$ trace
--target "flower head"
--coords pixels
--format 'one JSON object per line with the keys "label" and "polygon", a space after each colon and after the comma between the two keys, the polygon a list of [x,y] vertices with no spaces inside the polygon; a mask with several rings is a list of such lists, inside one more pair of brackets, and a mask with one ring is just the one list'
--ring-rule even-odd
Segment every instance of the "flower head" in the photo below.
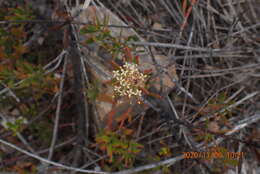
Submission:
{"label": "flower head", "polygon": [[142,92],[139,87],[143,87],[148,76],[140,72],[137,66],[137,64],[131,63],[126,63],[118,70],[113,71],[113,78],[115,79],[114,88],[115,93],[120,96],[125,96],[129,97],[136,96],[140,97]]}

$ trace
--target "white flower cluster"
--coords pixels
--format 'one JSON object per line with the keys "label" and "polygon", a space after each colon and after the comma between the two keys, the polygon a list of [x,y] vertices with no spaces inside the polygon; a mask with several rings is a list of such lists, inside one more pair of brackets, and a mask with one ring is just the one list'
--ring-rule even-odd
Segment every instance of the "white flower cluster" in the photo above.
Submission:
{"label": "white flower cluster", "polygon": [[137,64],[129,63],[125,63],[122,68],[121,66],[119,70],[117,70],[113,71],[113,78],[115,79],[115,83],[114,90],[119,96],[126,96],[130,98],[132,96],[139,96],[140,98],[142,91],[138,88],[142,87],[145,83],[147,76],[148,75],[145,75],[138,70]]}

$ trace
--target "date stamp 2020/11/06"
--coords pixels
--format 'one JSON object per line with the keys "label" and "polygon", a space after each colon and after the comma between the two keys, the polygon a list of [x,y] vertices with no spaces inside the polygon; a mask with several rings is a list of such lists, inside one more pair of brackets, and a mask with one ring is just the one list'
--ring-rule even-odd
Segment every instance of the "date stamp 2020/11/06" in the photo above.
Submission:
{"label": "date stamp 2020/11/06", "polygon": [[233,159],[239,159],[244,157],[244,152],[227,152],[215,151],[201,152],[197,152],[193,151],[195,152],[183,152],[184,158],[187,159],[218,159],[222,158]]}

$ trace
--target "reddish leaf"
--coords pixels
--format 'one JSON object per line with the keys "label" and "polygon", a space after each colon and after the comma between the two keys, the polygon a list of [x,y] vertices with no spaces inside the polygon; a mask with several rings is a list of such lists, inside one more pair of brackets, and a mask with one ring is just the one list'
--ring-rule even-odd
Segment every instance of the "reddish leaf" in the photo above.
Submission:
{"label": "reddish leaf", "polygon": [[134,60],[136,64],[139,64],[139,59],[140,57],[139,56],[135,56],[135,60]]}
{"label": "reddish leaf", "polygon": [[146,71],[145,69],[143,73],[145,74],[149,74],[153,72],[153,70],[151,69],[147,69]]}
{"label": "reddish leaf", "polygon": [[16,59],[21,58],[19,57],[28,51],[28,50],[25,46],[21,45],[19,45],[15,47],[14,50],[15,50],[12,55],[14,55],[12,56]]}
{"label": "reddish leaf", "polygon": [[116,112],[115,107],[112,107],[111,111],[108,113],[108,115],[107,128],[105,128],[109,131],[111,131],[113,127],[112,128],[113,124],[114,116]]}
{"label": "reddish leaf", "polygon": [[69,44],[69,35],[68,28],[65,28],[64,32],[62,33],[64,33],[63,36],[63,48],[66,49],[68,48]]}
{"label": "reddish leaf", "polygon": [[115,103],[114,99],[110,96],[106,94],[102,93],[100,93],[97,98],[97,100],[104,102],[110,103],[113,104]]}
{"label": "reddish leaf", "polygon": [[113,60],[111,60],[110,63],[114,69],[120,69],[120,66]]}
{"label": "reddish leaf", "polygon": [[120,122],[120,126],[118,127],[122,128],[126,119],[130,118],[132,116],[130,114],[132,110],[132,108],[128,108],[127,111],[120,116],[115,120],[118,122]]}
{"label": "reddish leaf", "polygon": [[128,128],[124,129],[124,134],[127,135],[131,135],[135,132],[134,131],[133,129],[126,129]]}
{"label": "reddish leaf", "polygon": [[185,12],[184,16],[185,18],[183,23],[181,27],[181,30],[183,30],[187,24],[188,18],[190,15],[192,10],[192,6],[195,5],[196,1],[197,0],[192,0],[191,5],[190,7],[189,5],[189,7]]}
{"label": "reddish leaf", "polygon": [[5,54],[3,46],[0,46],[0,60],[5,58],[6,56],[6,54]]}
{"label": "reddish leaf", "polygon": [[153,96],[153,97],[157,98],[162,99],[163,97],[155,93],[150,92],[146,89],[145,88],[141,88],[139,89],[143,91],[141,92],[143,92],[147,95]]}
{"label": "reddish leaf", "polygon": [[183,0],[182,7],[183,14],[185,14],[185,13],[187,6],[187,0]]}
{"label": "reddish leaf", "polygon": [[21,39],[25,37],[26,35],[26,33],[24,32],[22,27],[12,27],[11,30],[11,34],[17,38],[15,39]]}
{"label": "reddish leaf", "polygon": [[131,48],[127,47],[125,47],[124,50],[125,60],[131,62],[133,62],[133,57],[131,52]]}

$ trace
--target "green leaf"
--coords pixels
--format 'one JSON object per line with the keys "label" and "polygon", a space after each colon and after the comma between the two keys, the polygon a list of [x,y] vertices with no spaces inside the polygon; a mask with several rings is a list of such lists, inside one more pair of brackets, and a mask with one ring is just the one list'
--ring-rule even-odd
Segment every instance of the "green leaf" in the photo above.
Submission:
{"label": "green leaf", "polygon": [[239,162],[238,160],[234,159],[227,159],[223,161],[225,164],[235,166],[233,167],[238,166]]}
{"label": "green leaf", "polygon": [[15,84],[14,81],[10,80],[9,79],[7,86],[10,88],[14,88]]}
{"label": "green leaf", "polygon": [[92,38],[88,39],[86,41],[87,44],[91,44],[95,42],[96,41]]}
{"label": "green leaf", "polygon": [[98,81],[96,81],[91,84],[90,85],[87,90],[86,93],[87,91],[87,97],[91,100],[93,101],[96,100],[97,96],[98,97],[100,91],[99,90],[100,85]]}
{"label": "green leaf", "polygon": [[94,33],[99,31],[101,29],[97,26],[93,25],[89,25],[85,27],[80,30],[80,34]]}
{"label": "green leaf", "polygon": [[213,139],[215,137],[211,134],[209,134],[207,133],[204,138],[206,141],[209,141]]}
{"label": "green leaf", "polygon": [[106,38],[111,37],[111,31],[107,30],[108,31],[105,31],[101,34],[103,34],[103,38]]}
{"label": "green leaf", "polygon": [[103,136],[97,137],[96,140],[98,142],[109,143],[110,142],[110,138],[108,136],[104,135]]}
{"label": "green leaf", "polygon": [[113,160],[113,148],[110,144],[107,148],[107,153],[110,158],[111,163]]}
{"label": "green leaf", "polygon": [[224,92],[222,92],[218,97],[217,101],[218,99],[218,103],[223,104],[224,104],[224,103],[226,99],[226,93]]}
{"label": "green leaf", "polygon": [[10,14],[12,15],[6,16],[5,15],[5,19],[8,20],[25,20],[32,19],[35,17],[32,15],[32,11],[30,7],[18,7],[16,8],[11,8],[10,10]]}
{"label": "green leaf", "polygon": [[127,37],[126,42],[135,41],[139,41],[139,38],[136,36],[135,35]]}

